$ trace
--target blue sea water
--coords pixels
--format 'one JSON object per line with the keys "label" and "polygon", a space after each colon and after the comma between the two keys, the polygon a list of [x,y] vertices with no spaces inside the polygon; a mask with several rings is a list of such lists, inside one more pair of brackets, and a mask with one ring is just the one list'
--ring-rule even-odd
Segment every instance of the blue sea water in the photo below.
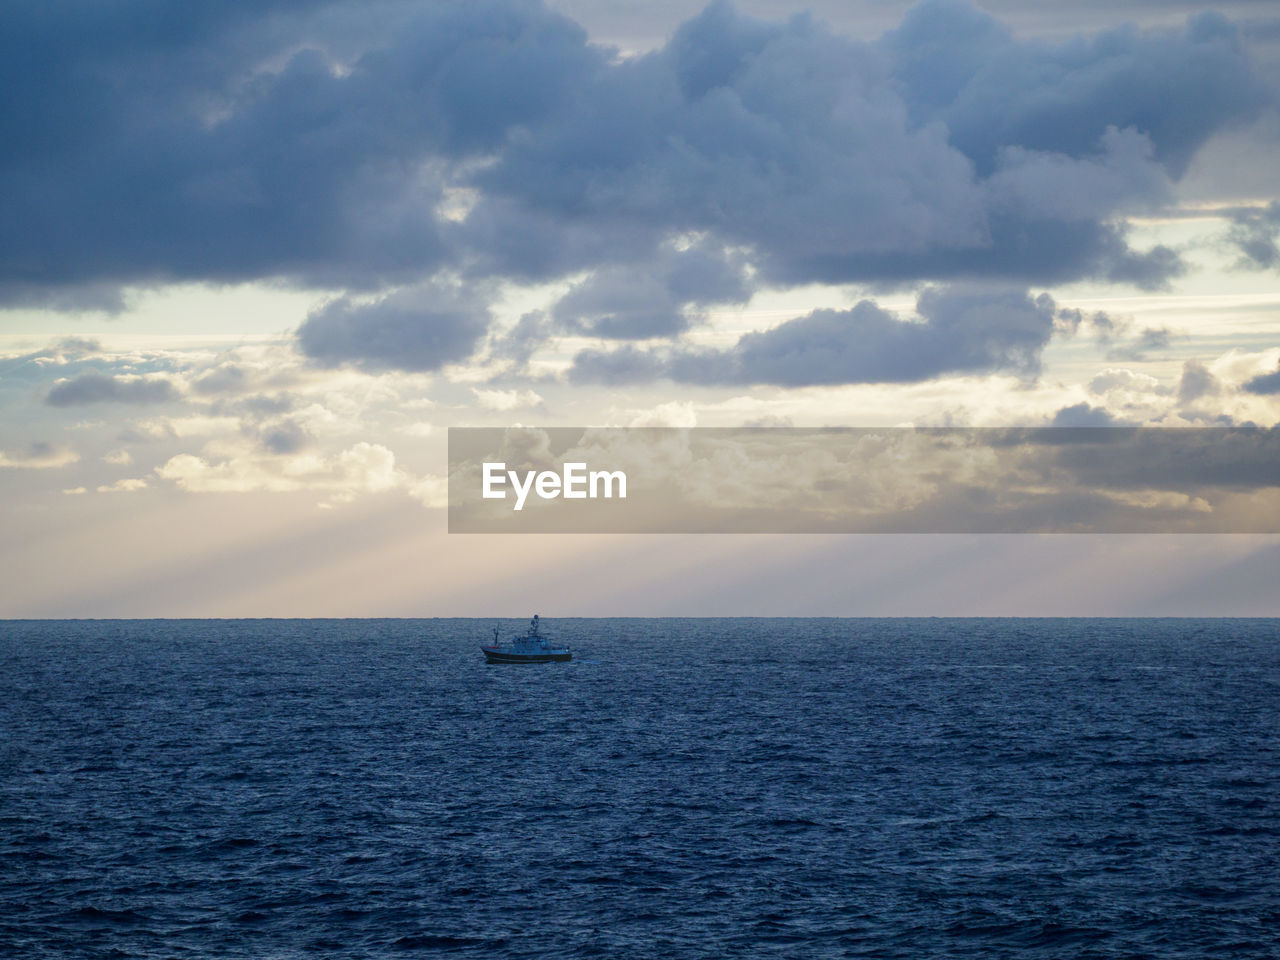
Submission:
{"label": "blue sea water", "polygon": [[90,958],[673,957],[1277,957],[1280,948],[1280,620],[861,620],[624,619],[547,621],[578,653],[571,665],[485,666],[479,651],[489,620],[0,622],[0,949],[6,956]]}

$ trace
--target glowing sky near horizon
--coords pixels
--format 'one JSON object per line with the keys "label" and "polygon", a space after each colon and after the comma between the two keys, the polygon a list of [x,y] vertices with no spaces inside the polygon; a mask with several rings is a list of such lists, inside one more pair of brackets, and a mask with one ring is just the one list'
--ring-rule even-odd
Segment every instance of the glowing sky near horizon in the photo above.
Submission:
{"label": "glowing sky near horizon", "polygon": [[[10,131],[0,183],[10,214],[0,238],[0,488],[6,519],[0,545],[0,616],[288,616],[543,615],[1280,614],[1264,583],[1280,545],[1274,537],[461,537],[443,531],[444,432],[449,425],[1037,425],[1075,420],[1179,427],[1280,421],[1280,222],[1278,17],[1251,3],[1187,22],[1196,5],[1097,4],[1054,15],[1008,4],[826,5],[813,21],[789,20],[804,4],[652,4],[643,22],[596,0],[378,4],[362,19],[351,3],[242,6],[152,32],[127,3],[96,42],[77,23],[20,2],[0,16],[53,66],[10,52],[3,116]],[[1053,298],[1054,326],[1028,311],[986,330],[982,305],[1011,295]],[[951,338],[932,364],[895,352],[895,321]],[[1206,99],[1140,98],[1196,67]],[[1056,84],[1018,100],[1007,81],[1043,64]],[[115,93],[76,88],[87,77],[115,77]]]}

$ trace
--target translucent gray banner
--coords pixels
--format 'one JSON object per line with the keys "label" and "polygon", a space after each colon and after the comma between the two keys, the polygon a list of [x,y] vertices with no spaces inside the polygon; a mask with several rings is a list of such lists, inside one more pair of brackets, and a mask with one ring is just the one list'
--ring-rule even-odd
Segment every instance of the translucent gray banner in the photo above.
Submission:
{"label": "translucent gray banner", "polygon": [[1251,428],[1170,429],[1136,428],[545,428],[449,428],[449,532],[460,533],[1280,533],[1280,430]]}

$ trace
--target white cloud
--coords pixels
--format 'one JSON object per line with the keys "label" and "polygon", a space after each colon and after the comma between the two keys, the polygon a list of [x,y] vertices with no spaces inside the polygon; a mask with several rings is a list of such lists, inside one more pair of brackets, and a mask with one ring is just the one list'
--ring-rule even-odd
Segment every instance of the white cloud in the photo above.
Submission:
{"label": "white cloud", "polygon": [[1089,391],[1096,395],[1104,395],[1114,392],[1149,394],[1170,393],[1172,388],[1162,385],[1156,378],[1124,368],[1108,368],[1092,378],[1088,384]]}
{"label": "white cloud", "polygon": [[533,408],[540,407],[543,403],[543,397],[531,390],[488,390],[473,387],[472,391],[476,398],[478,405],[482,408],[501,412],[524,408]]}
{"label": "white cloud", "polygon": [[131,492],[136,492],[148,487],[148,483],[145,479],[139,478],[123,478],[110,485],[102,485],[97,487],[97,492],[102,493]]}
{"label": "white cloud", "polygon": [[183,454],[174,456],[156,470],[158,476],[189,492],[222,493],[314,491],[325,495],[327,504],[348,502],[359,495],[402,489],[427,502],[430,491],[427,481],[415,477],[397,468],[393,451],[379,444],[360,442],[334,455],[325,456],[311,453],[288,457],[257,456],[245,451],[219,459]]}
{"label": "white cloud", "polygon": [[635,427],[695,427],[698,419],[692,402],[673,402],[661,404],[649,410],[640,412],[629,421],[628,426]]}
{"label": "white cloud", "polygon": [[411,484],[408,489],[410,494],[421,502],[425,507],[434,508],[443,508],[448,506],[448,483],[446,478],[433,475],[428,475]]}

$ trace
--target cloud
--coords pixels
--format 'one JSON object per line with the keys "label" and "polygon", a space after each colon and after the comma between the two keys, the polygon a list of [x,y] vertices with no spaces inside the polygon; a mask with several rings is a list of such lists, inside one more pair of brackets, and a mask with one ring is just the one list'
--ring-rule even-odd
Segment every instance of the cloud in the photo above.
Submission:
{"label": "cloud", "polygon": [[1050,427],[1107,427],[1116,425],[1116,421],[1113,415],[1103,408],[1093,406],[1085,402],[1059,409],[1050,420]]}
{"label": "cloud", "polygon": [[509,361],[512,372],[521,373],[526,371],[531,357],[552,332],[552,322],[543,311],[532,311],[522,315],[513,327],[507,330],[491,336],[488,343],[489,355],[496,360]]}
{"label": "cloud", "polygon": [[238,280],[282,276],[310,283],[369,286],[427,271],[452,256],[433,211],[443,196],[440,164],[492,150],[514,124],[535,122],[601,59],[578,26],[533,2],[487,2],[419,5],[408,17],[384,6],[374,22],[363,3],[220,3],[219,10],[173,9],[159,29],[151,5],[74,3],[54,17],[35,1],[6,4],[0,58],[6,69],[0,136],[13,147],[0,188],[8,215],[0,229],[0,262],[9,265],[10,294],[165,279]]}
{"label": "cloud", "polygon": [[130,422],[120,433],[119,439],[128,442],[146,442],[171,439],[234,433],[240,428],[240,421],[234,417],[193,415],[188,417],[168,418],[155,418]]}
{"label": "cloud", "polygon": [[32,442],[23,451],[9,453],[0,449],[0,468],[48,469],[62,467],[78,461],[80,456],[73,451],[44,442]]}
{"label": "cloud", "polygon": [[[604,336],[638,338],[679,333],[691,307],[744,295],[744,263],[761,283],[900,283],[995,277],[1023,284],[1090,278],[1158,287],[1182,268],[1173,249],[1131,249],[1123,218],[1160,203],[1205,139],[1255,115],[1266,95],[1234,27],[1218,15],[1201,15],[1177,30],[1120,29],[1058,42],[1021,39],[979,8],[952,0],[926,0],[877,43],[855,42],[804,16],[778,23],[753,19],[718,1],[679,28],[666,46],[640,57],[616,58],[576,24],[534,0],[379,6],[346,2],[184,5],[166,13],[161,30],[148,3],[94,4],[82,0],[55,17],[35,1],[6,4],[0,31],[0,135],[10,150],[0,180],[0,299],[59,307],[117,304],[121,285],[273,279],[384,299],[340,298],[310,318],[299,333],[304,350],[322,363],[352,362],[370,369],[433,369],[468,355],[485,314],[400,301],[393,291],[455,274],[479,280],[562,281],[589,273],[559,307],[559,319]],[[692,235],[698,255],[672,257],[673,242]]]}
{"label": "cloud", "polygon": [[63,354],[78,357],[102,352],[102,344],[97,338],[77,337],[61,337],[56,344],[56,349]]}
{"label": "cloud", "polygon": [[1087,316],[1080,310],[1075,308],[1060,308],[1055,315],[1055,332],[1067,337],[1072,337],[1078,334],[1082,327],[1088,325],[1095,340],[1103,344],[1109,343],[1118,330],[1125,326],[1104,312],[1098,310]]}
{"label": "cloud", "polygon": [[1130,344],[1108,351],[1107,360],[1140,362],[1147,359],[1147,353],[1152,350],[1167,349],[1170,345],[1174,334],[1167,328],[1144,328]]}
{"label": "cloud", "polygon": [[[750,250],[764,280],[775,283],[882,281],[994,276],[1045,283],[1086,276],[1156,287],[1182,269],[1173,249],[1131,250],[1116,216],[1163,202],[1189,155],[1216,130],[1254,116],[1264,97],[1239,38],[1222,18],[1197,18],[1182,31],[1119,31],[1058,44],[1017,40],[987,14],[960,3],[925,3],[880,44],[862,44],[836,36],[803,16],[780,25],[750,19],[717,2],[679,29],[667,47],[606,70],[572,103],[475,175],[481,197],[463,232],[504,271],[540,277],[589,266],[599,258],[577,233],[594,222],[612,242],[625,235],[633,247],[669,232],[699,231]],[[1168,90],[1185,91],[1184,101],[1169,100]]]}
{"label": "cloud", "polygon": [[625,383],[665,377],[680,382],[707,384],[771,384],[793,387],[827,384],[914,382],[945,374],[1011,372],[1028,378],[1038,373],[1040,354],[1054,331],[1055,306],[1046,294],[1033,299],[1024,291],[948,287],[927,289],[917,300],[917,318],[902,318],[865,299],[849,310],[818,310],[766,331],[746,334],[731,348],[720,350],[643,351],[629,346],[610,352],[587,350],[578,354],[568,375],[577,382]]}
{"label": "cloud", "polygon": [[1129,394],[1162,394],[1168,392],[1168,388],[1162,386],[1159,380],[1146,374],[1140,374],[1124,368],[1109,368],[1091,378],[1087,385],[1090,392],[1096,395],[1102,395],[1114,392]]}
{"label": "cloud", "polygon": [[383,445],[361,442],[330,456],[263,457],[244,454],[215,459],[188,454],[178,454],[156,469],[156,475],[189,492],[206,493],[284,492],[306,490],[321,492],[335,502],[346,502],[358,495],[410,488],[421,481],[407,475],[396,466],[394,454]]}
{"label": "cloud", "polygon": [[543,404],[543,397],[531,390],[520,391],[514,390],[498,390],[471,388],[478,404],[481,408],[498,411],[507,411],[523,408],[540,408]]}
{"label": "cloud", "polygon": [[315,440],[303,426],[293,421],[283,421],[264,428],[260,434],[259,441],[263,450],[273,454],[295,454],[310,445]]}
{"label": "cloud", "polygon": [[1276,244],[1280,235],[1280,202],[1272,201],[1266,208],[1237,211],[1227,235],[1227,241],[1237,249],[1240,255],[1237,265],[1243,268],[1259,270],[1280,268],[1280,247]]}
{"label": "cloud", "polygon": [[1250,393],[1262,395],[1271,395],[1280,394],[1280,367],[1276,371],[1265,374],[1261,374],[1250,379],[1243,384],[1243,389]]}
{"label": "cloud", "polygon": [[751,285],[747,277],[745,258],[739,253],[697,245],[679,249],[667,244],[650,263],[602,267],[574,286],[552,308],[551,315],[568,331],[608,338],[643,339],[675,336],[685,331],[697,316],[688,310],[716,303],[743,303],[750,298]]}
{"label": "cloud", "polygon": [[884,41],[893,54],[893,73],[917,122],[935,120],[947,124],[952,140],[983,171],[993,170],[1002,147],[1013,145],[1075,157],[1089,150],[1108,127],[1131,128],[1149,135],[1158,162],[1174,175],[1181,175],[1198,147],[1225,124],[1252,117],[1268,97],[1250,64],[1237,29],[1223,16],[1209,12],[1191,17],[1181,31],[1141,31],[1129,26],[1058,42],[1019,39],[989,14],[958,0],[926,0],[912,8]]}
{"label": "cloud", "polygon": [[464,360],[473,352],[487,329],[488,313],[480,303],[456,289],[435,284],[403,289],[370,303],[360,303],[343,296],[309,315],[298,331],[298,344],[303,353],[326,367],[347,363],[373,372],[389,370],[434,371],[447,364]]}
{"label": "cloud", "polygon": [[242,393],[248,388],[250,378],[246,370],[240,365],[233,363],[224,363],[202,375],[192,382],[191,388],[194,393],[202,395],[214,395],[226,393]]}
{"label": "cloud", "polygon": [[45,403],[51,406],[62,407],[104,403],[119,403],[137,405],[160,403],[179,399],[181,395],[171,381],[163,378],[145,378],[134,376],[114,376],[92,371],[71,379],[59,381],[46,395]]}
{"label": "cloud", "polygon": [[1200,360],[1190,359],[1184,363],[1177,391],[1179,405],[1186,405],[1221,392],[1221,386],[1214,374]]}
{"label": "cloud", "polygon": [[137,492],[148,487],[147,479],[139,478],[123,478],[109,485],[101,485],[97,487],[97,493]]}

